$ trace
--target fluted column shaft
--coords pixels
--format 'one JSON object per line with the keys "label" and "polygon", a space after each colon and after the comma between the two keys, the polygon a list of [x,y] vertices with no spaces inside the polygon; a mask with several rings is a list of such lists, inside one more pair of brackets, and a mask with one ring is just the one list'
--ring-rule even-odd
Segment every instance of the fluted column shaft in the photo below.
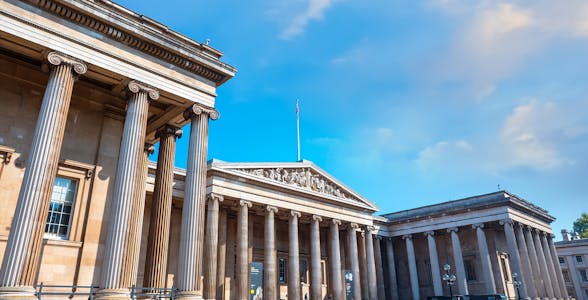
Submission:
{"label": "fluted column shaft", "polygon": [[464,264],[463,257],[461,249],[461,245],[458,233],[458,228],[454,227],[455,228],[449,228],[448,231],[451,235],[452,246],[454,261],[456,269],[456,275],[457,279],[456,281],[459,293],[463,295],[467,295],[469,294],[468,290],[466,274]]}
{"label": "fluted column shaft", "polygon": [[559,262],[556,249],[554,244],[553,241],[553,236],[550,235],[547,240],[549,245],[550,251],[554,265],[556,273],[557,280],[562,298],[564,299],[568,299],[569,295],[568,296],[567,290]]}
{"label": "fluted column shaft", "polygon": [[547,233],[543,232],[541,235],[541,242],[547,266],[548,272],[547,276],[549,277],[553,292],[555,298],[561,299],[562,297],[557,280],[555,267],[550,250],[546,237]]}
{"label": "fluted column shaft", "polygon": [[431,268],[432,282],[433,280],[434,295],[439,296],[443,295],[443,292],[439,265],[438,254],[434,235],[434,231],[429,231],[424,233],[427,237],[429,253],[429,257]]}
{"label": "fluted column shaft", "polygon": [[529,253],[525,239],[523,229],[523,225],[519,224],[516,227],[517,243],[521,261],[522,273],[524,280],[521,285],[525,285],[528,292],[529,297],[538,298],[537,289],[533,278],[533,274]]}
{"label": "fluted column shaft", "polygon": [[375,258],[373,240],[373,236],[372,232],[373,228],[368,226],[365,231],[366,254],[367,274],[367,282],[369,294],[369,300],[377,300],[378,295],[377,294],[377,283],[375,262]]}
{"label": "fluted column shaft", "polygon": [[129,260],[127,250],[131,244],[129,232],[131,232],[133,205],[138,197],[137,180],[143,168],[137,167],[142,164],[149,103],[149,99],[156,99],[160,96],[156,90],[140,83],[133,81],[127,85],[130,93],[122,138],[112,203],[111,212],[102,272],[101,290],[97,298],[129,298],[130,294],[128,283],[125,279],[126,273],[125,262]]}
{"label": "fluted column shaft", "polygon": [[412,238],[412,235],[404,235],[402,238],[404,239],[406,246],[408,261],[410,281],[411,290],[412,294],[412,300],[420,300],[420,294],[418,280],[418,273],[417,269],[416,260]]}
{"label": "fluted column shaft", "polygon": [[[300,213],[296,211],[291,211],[289,219],[289,265],[288,272],[289,276],[288,283],[288,298],[295,299],[301,299],[300,273],[299,258],[299,250],[298,227],[298,220],[300,216]],[[268,298],[271,299],[276,299],[274,298]]]}
{"label": "fluted column shaft", "polygon": [[361,299],[361,290],[360,277],[359,262],[357,242],[357,233],[358,225],[353,223],[348,226],[348,242],[349,256],[351,268],[353,279],[352,283],[353,287],[353,299]]}
{"label": "fluted column shaft", "polygon": [[264,270],[263,282],[263,297],[269,299],[277,299],[277,289],[276,285],[277,281],[277,258],[275,232],[275,223],[274,218],[277,208],[272,206],[267,206],[265,215],[264,238],[264,265],[263,272]]}
{"label": "fluted column shaft", "polygon": [[376,274],[378,289],[378,299],[385,300],[386,295],[385,294],[385,287],[384,274],[381,246],[381,236],[376,236],[374,243],[375,258],[376,266]]}
{"label": "fluted column shaft", "polygon": [[87,69],[86,65],[79,61],[59,53],[52,52],[47,56],[51,69],[48,82],[46,87],[37,121],[29,154],[7,243],[0,272],[0,297],[20,296],[34,298],[34,291],[33,287],[40,257],[43,237],[50,201],[51,194],[57,169],[73,87],[77,75],[84,74]]}
{"label": "fluted column shaft", "polygon": [[219,208],[220,203],[224,200],[223,196],[213,193],[208,196],[207,216],[206,220],[207,222],[205,240],[205,258],[206,263],[203,264],[203,274],[204,280],[203,295],[204,299],[217,299],[216,291],[217,269],[218,240]]}
{"label": "fluted column shaft", "polygon": [[530,227],[527,227],[525,231],[525,242],[526,242],[530,260],[530,264],[532,271],[533,277],[533,281],[535,285],[535,295],[536,299],[545,295],[545,291],[542,280],[540,274],[540,270],[538,258],[533,240],[531,229]]}
{"label": "fluted column shaft", "polygon": [[137,185],[136,183],[137,193],[135,199],[135,203],[133,204],[131,225],[129,234],[131,234],[130,238],[131,244],[128,248],[128,271],[126,271],[128,280],[122,285],[127,286],[131,286],[137,283],[137,278],[140,259],[140,252],[142,235],[144,214],[146,193],[145,189],[149,160],[149,155],[154,152],[154,146],[147,142],[144,147],[142,163],[137,167],[141,168],[140,175],[137,179]]}
{"label": "fluted column shaft", "polygon": [[477,242],[481,261],[482,265],[482,273],[484,280],[486,289],[485,294],[496,294],[496,287],[494,277],[492,271],[491,259],[488,248],[485,234],[483,229],[485,224],[479,223],[472,226],[476,231]]}
{"label": "fluted column shaft", "polygon": [[369,299],[369,294],[368,275],[367,266],[366,235],[365,231],[362,230],[359,238],[358,245],[360,265],[360,280],[362,296],[362,299]]}
{"label": "fluted column shaft", "polygon": [[182,211],[182,222],[180,236],[177,279],[178,298],[200,298],[202,291],[200,287],[200,277],[202,266],[203,235],[205,203],[206,173],[206,162],[208,146],[208,126],[209,118],[215,121],[218,117],[218,111],[195,104],[184,113],[184,117],[191,121],[187,164],[186,168],[185,193]]}
{"label": "fluted column shaft", "polygon": [[320,236],[320,223],[323,219],[319,216],[313,215],[310,228],[311,260],[311,300],[322,300],[321,265]]}
{"label": "fluted column shaft", "polygon": [[396,275],[395,258],[394,251],[393,242],[392,238],[388,238],[386,244],[386,250],[388,265],[390,292],[392,300],[397,300],[398,298],[397,273]]}
{"label": "fluted column shaft", "polygon": [[181,129],[167,125],[158,130],[157,135],[160,140],[157,165],[154,188],[152,199],[147,250],[145,258],[145,268],[143,284],[144,287],[162,288],[166,286],[168,250],[172,205],[173,182],[176,141],[176,137],[181,136]]}
{"label": "fluted column shaft", "polygon": [[[511,264],[511,269],[513,273],[521,274],[521,262],[520,257],[517,246],[513,226],[513,221],[510,219],[500,221],[500,224],[504,226],[505,236],[509,253],[509,256]],[[525,285],[521,285],[519,289],[522,298],[527,298],[528,293]]]}
{"label": "fluted column shaft", "polygon": [[217,280],[216,279],[217,289],[216,296],[218,300],[224,299],[225,289],[225,276],[227,244],[227,212],[223,209],[220,210],[219,217],[218,247]]}
{"label": "fluted column shaft", "polygon": [[343,289],[342,277],[341,268],[341,259],[339,237],[339,229],[340,221],[333,219],[330,223],[329,240],[330,238],[330,255],[329,259],[330,263],[331,287],[331,291],[334,300],[344,300]]}
{"label": "fluted column shaft", "polygon": [[540,232],[536,229],[534,234],[533,234],[536,251],[538,257],[541,274],[546,292],[546,296],[550,299],[554,299],[554,294],[553,289],[548,272],[549,272],[544,254],[539,236]]}
{"label": "fluted column shaft", "polygon": [[239,210],[237,220],[237,253],[236,258],[237,262],[236,269],[236,300],[249,300],[249,291],[248,280],[249,276],[248,251],[248,236],[249,238],[248,229],[248,210],[252,205],[250,202],[241,200],[239,203]]}

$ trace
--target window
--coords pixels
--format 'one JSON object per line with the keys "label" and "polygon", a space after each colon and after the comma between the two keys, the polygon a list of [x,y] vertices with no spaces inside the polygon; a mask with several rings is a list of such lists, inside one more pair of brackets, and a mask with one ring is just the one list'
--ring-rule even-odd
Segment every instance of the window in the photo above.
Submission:
{"label": "window", "polygon": [[287,283],[287,260],[284,258],[279,258],[278,263],[278,279],[279,283]]}
{"label": "window", "polygon": [[78,183],[76,180],[57,176],[55,179],[45,229],[45,233],[50,236],[58,237],[63,239],[67,239],[69,235],[72,212],[73,212],[74,199],[76,198]]}
{"label": "window", "polygon": [[565,264],[565,260],[564,257],[558,257],[559,263],[561,264]]}
{"label": "window", "polygon": [[576,262],[579,263],[583,263],[583,257],[581,255],[577,255],[576,257],[575,255]]}
{"label": "window", "polygon": [[308,269],[307,260],[300,260],[300,278],[301,282],[306,283],[308,283],[307,272]]}
{"label": "window", "polygon": [[468,281],[477,280],[476,278],[476,274],[474,264],[472,260],[465,260],[464,262],[464,266],[466,274],[466,278]]}
{"label": "window", "polygon": [[567,283],[571,282],[568,271],[566,270],[562,270],[562,274],[565,282],[569,282]]}
{"label": "window", "polygon": [[583,283],[588,283],[588,278],[586,269],[582,269],[584,270],[580,270],[580,276]]}

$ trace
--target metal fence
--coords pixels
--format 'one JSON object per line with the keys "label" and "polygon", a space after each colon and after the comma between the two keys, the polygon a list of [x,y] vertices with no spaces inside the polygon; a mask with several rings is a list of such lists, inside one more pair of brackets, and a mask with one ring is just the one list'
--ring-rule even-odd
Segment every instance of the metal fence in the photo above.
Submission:
{"label": "metal fence", "polygon": [[[56,285],[49,285],[41,283],[35,287],[36,291],[36,297],[40,300],[46,298],[62,298],[74,299],[72,298],[80,299],[85,298],[89,300],[93,300],[94,299],[99,288],[98,286]],[[175,295],[178,289],[174,288],[148,288],[132,286],[129,290],[131,299],[175,299]]]}

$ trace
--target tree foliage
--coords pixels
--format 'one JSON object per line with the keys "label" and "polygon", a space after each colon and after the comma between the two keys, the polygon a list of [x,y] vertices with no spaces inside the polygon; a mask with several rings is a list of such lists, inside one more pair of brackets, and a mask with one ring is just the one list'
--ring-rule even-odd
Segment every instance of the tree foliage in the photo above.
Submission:
{"label": "tree foliage", "polygon": [[573,227],[574,231],[575,232],[579,233],[581,238],[588,238],[588,213],[583,213],[580,218],[579,218],[573,223]]}

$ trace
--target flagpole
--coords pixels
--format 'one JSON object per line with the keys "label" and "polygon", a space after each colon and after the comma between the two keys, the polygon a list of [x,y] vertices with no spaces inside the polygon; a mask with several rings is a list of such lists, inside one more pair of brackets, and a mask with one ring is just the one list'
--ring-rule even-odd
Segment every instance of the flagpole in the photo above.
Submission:
{"label": "flagpole", "polygon": [[297,161],[300,162],[301,162],[300,145],[300,131],[299,112],[299,101],[297,98],[296,103],[296,116],[297,134]]}

